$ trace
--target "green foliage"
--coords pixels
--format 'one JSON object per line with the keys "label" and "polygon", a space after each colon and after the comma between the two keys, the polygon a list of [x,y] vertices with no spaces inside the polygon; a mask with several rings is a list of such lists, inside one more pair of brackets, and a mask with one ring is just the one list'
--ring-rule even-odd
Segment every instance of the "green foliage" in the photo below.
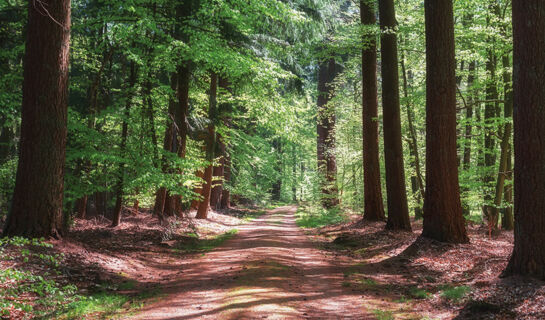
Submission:
{"label": "green foliage", "polygon": [[299,227],[306,228],[313,228],[322,227],[328,225],[340,223],[347,221],[348,217],[344,211],[338,208],[326,209],[320,206],[300,206],[295,214],[296,218],[296,222]]}
{"label": "green foliage", "polygon": [[233,237],[238,231],[237,229],[233,229],[222,234],[208,238],[202,239],[198,238],[197,234],[192,234],[191,237],[194,237],[194,240],[181,243],[177,244],[177,248],[183,252],[192,253],[202,253],[210,251],[219,246],[224,242],[229,239]]}
{"label": "green foliage", "polygon": [[412,297],[416,299],[425,299],[430,298],[431,295],[432,294],[424,289],[423,289],[416,287],[412,287],[409,292],[411,296]]}
{"label": "green foliage", "polygon": [[11,159],[1,164],[0,165],[0,217],[6,215],[9,209],[9,205],[11,200],[12,193],[15,186],[15,179],[17,168],[17,158]]}
{"label": "green foliage", "polygon": [[378,309],[374,309],[376,310],[372,310],[372,312],[375,316],[377,320],[393,320],[395,319],[394,314],[392,311],[382,310]]}
{"label": "green foliage", "polygon": [[458,302],[467,296],[471,291],[471,287],[467,286],[450,286],[446,285],[448,286],[443,286],[441,290],[442,290],[441,296],[447,300],[450,300],[456,303]]}

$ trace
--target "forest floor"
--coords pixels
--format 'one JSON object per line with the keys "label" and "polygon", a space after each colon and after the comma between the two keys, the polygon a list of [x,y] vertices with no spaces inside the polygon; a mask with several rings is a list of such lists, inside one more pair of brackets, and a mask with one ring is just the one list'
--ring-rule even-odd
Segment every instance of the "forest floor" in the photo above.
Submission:
{"label": "forest floor", "polygon": [[[222,213],[211,212],[207,220],[172,218],[160,225],[150,214],[124,215],[122,225],[109,229],[107,219],[77,220],[67,237],[59,241],[49,241],[53,249],[33,245],[1,244],[3,257],[0,261],[0,307],[11,306],[10,317],[0,315],[0,319],[24,319],[33,313],[13,301],[27,301],[47,319],[338,319],[545,319],[545,282],[519,278],[498,278],[507,262],[513,243],[512,232],[503,232],[492,240],[487,237],[485,228],[479,225],[468,225],[471,244],[447,245],[420,238],[421,221],[412,221],[414,233],[384,231],[384,223],[358,223],[359,215],[347,216],[347,222],[319,228],[298,228],[295,219],[309,218],[304,207],[287,206],[265,211],[258,209],[235,209]],[[60,290],[48,288],[47,304],[43,302],[43,281],[54,280],[59,288],[68,285],[76,285],[78,294],[73,302]],[[30,278],[5,271],[18,270],[44,276],[45,280],[24,288]],[[52,294],[59,302],[52,306]],[[22,289],[14,294],[13,287]],[[50,313],[55,308],[62,311]]]}

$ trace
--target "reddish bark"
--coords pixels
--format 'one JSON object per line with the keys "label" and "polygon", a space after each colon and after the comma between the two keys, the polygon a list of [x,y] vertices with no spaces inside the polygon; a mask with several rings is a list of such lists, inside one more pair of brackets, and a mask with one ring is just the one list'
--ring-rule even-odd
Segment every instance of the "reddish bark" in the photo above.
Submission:
{"label": "reddish bark", "polygon": [[545,6],[542,0],[513,0],[513,37],[514,41],[513,54],[513,78],[514,110],[513,118],[514,128],[514,214],[515,218],[514,239],[514,249],[504,275],[516,274],[530,276],[545,280],[545,216],[544,212],[545,204],[545,76],[543,70],[543,63],[545,59]]}
{"label": "reddish bark", "polygon": [[70,0],[51,0],[46,3],[29,1],[24,62],[22,114],[19,155],[19,160],[11,209],[4,228],[4,236],[49,237],[60,238],[63,232],[63,189],[65,162],[68,80],[70,37]]}
{"label": "reddish bark", "polygon": [[466,231],[461,207],[458,176],[456,133],[456,87],[455,70],[453,5],[451,0],[425,0],[426,56],[426,183],[423,213],[423,229],[422,236],[444,242],[457,243],[464,243],[469,241]]}
{"label": "reddish bark", "polygon": [[381,33],[381,63],[383,118],[384,136],[384,146],[388,215],[386,229],[411,231],[406,192],[403,153],[401,138],[401,121],[400,114],[399,81],[397,46],[397,36],[395,32],[396,24],[394,0],[379,0],[379,9]]}
{"label": "reddish bark", "polygon": [[[364,180],[364,213],[363,220],[372,221],[384,220],[385,216],[384,211],[380,177],[379,147],[378,136],[378,107],[377,86],[376,43],[374,34],[364,35],[363,42],[368,45],[362,50],[362,107],[363,129],[363,158]],[[361,22],[363,25],[372,26],[376,24],[374,5],[366,0],[360,0],[360,10]]]}

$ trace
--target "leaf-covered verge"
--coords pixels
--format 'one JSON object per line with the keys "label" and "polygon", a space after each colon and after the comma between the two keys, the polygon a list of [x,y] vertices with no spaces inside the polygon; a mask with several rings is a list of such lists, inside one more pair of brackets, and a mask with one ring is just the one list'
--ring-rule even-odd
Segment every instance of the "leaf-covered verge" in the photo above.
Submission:
{"label": "leaf-covered verge", "polygon": [[421,221],[411,221],[414,229],[413,233],[384,230],[384,223],[378,222],[361,224],[360,217],[352,216],[352,221],[307,230],[311,238],[318,246],[349,266],[343,269],[344,279],[343,286],[360,293],[365,307],[371,311],[377,319],[541,319],[545,311],[545,282],[513,277],[504,279],[500,276],[508,261],[513,243],[513,234],[505,231],[493,238],[487,237],[484,225],[469,223],[467,227],[471,242],[467,244],[453,245],[444,244],[419,237],[422,227]]}
{"label": "leaf-covered verge", "polygon": [[[161,287],[164,282],[175,279],[175,275],[182,271],[181,266],[185,254],[204,254],[237,234],[236,226],[247,222],[265,213],[259,209],[239,209],[222,214],[211,212],[209,221],[193,220],[190,216],[183,220],[171,218],[162,225],[147,212],[136,216],[126,216],[124,226],[114,229],[106,229],[110,222],[105,219],[82,220],[76,219],[74,226],[66,238],[58,241],[44,241],[44,239],[4,238],[0,240],[0,319],[110,319],[121,318],[135,312],[145,304],[158,298],[162,293]],[[168,262],[175,267],[161,269],[156,267],[156,262]]]}

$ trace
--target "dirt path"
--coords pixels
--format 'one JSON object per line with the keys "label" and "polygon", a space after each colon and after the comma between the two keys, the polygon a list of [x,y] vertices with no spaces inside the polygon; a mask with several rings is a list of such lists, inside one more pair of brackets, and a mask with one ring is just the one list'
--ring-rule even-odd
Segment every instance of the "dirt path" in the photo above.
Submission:
{"label": "dirt path", "polygon": [[363,306],[361,295],[342,286],[343,274],[340,268],[335,267],[340,263],[316,248],[295,224],[294,217],[295,207],[282,207],[270,211],[265,215],[240,228],[236,236],[205,256],[197,256],[186,261],[182,266],[182,278],[168,284],[163,290],[167,295],[158,302],[147,306],[132,319],[310,319],[372,319]]}

